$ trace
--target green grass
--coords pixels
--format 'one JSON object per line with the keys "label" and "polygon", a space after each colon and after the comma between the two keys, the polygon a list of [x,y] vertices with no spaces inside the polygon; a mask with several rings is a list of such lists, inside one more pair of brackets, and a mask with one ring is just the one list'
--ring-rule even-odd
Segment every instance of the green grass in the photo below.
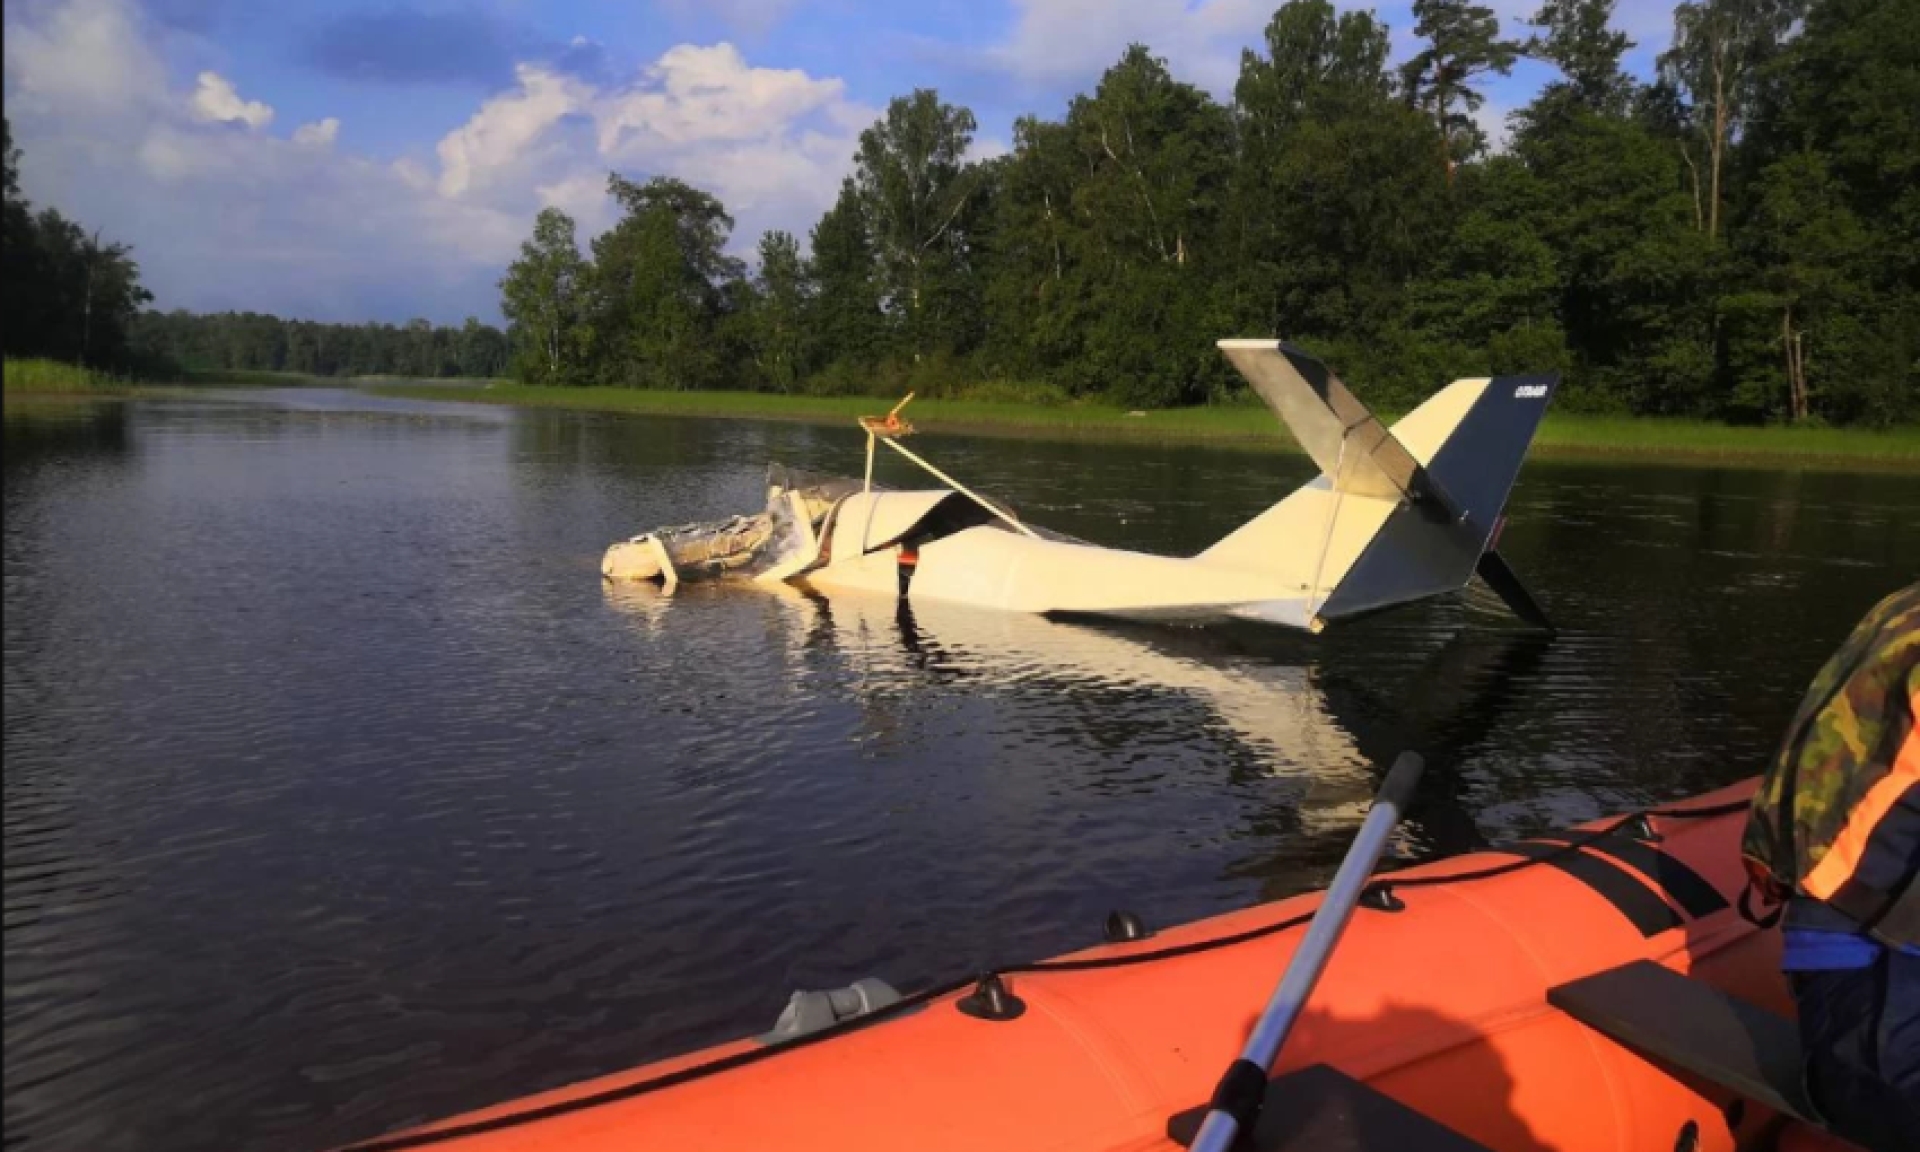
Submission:
{"label": "green grass", "polygon": [[[849,424],[862,415],[884,415],[897,400],[862,396],[816,396],[724,391],[653,391],[633,389],[533,387],[500,382],[484,388],[450,389],[442,385],[374,386],[375,393],[424,399],[453,399],[520,406],[662,415],[759,418]],[[1284,438],[1264,408],[1217,407],[1162,410],[1135,417],[1117,407],[1086,403],[1047,405],[1013,401],[916,399],[903,413],[910,421],[940,429],[974,431],[1043,431],[1207,439],[1235,439],[1284,443]]]}
{"label": "green grass", "polygon": [[1872,430],[1828,427],[1734,426],[1697,420],[1550,414],[1542,428],[1537,443],[1545,450],[1572,453],[1738,458],[1857,460],[1920,468],[1920,427],[1908,426],[1885,430]]}
{"label": "green grass", "polygon": [[180,373],[177,382],[194,387],[288,387],[319,386],[331,383],[338,384],[343,382],[303,373],[262,370],[213,369],[209,370],[187,370]]}
{"label": "green grass", "polygon": [[[1737,427],[1701,421],[1564,414],[1549,415],[1535,444],[1541,456],[1866,464],[1920,469],[1920,426],[1881,431],[1827,428]],[[1266,408],[1251,404],[1156,410],[1138,414],[1097,402],[1054,405],[966,400],[916,400],[904,414],[922,429],[999,434],[1120,439],[1294,449],[1290,440]],[[372,389],[382,395],[619,413],[772,419],[851,424],[859,415],[884,415],[892,402],[870,397],[793,396],[742,392],[676,392],[607,388],[542,388],[501,383],[484,388],[451,389],[444,386],[380,386]]]}
{"label": "green grass", "polygon": [[248,387],[346,387],[361,386],[452,387],[475,388],[499,382],[489,378],[426,378],[378,374],[351,376],[330,376],[287,371],[226,369],[186,370],[178,375],[178,382],[191,387],[243,386]]}
{"label": "green grass", "polygon": [[[88,394],[124,395],[137,391],[145,394],[153,389],[136,386],[134,378],[109,374],[54,360],[7,358],[4,363],[5,387],[8,392],[75,395]],[[260,387],[305,386],[328,383],[326,379],[298,373],[236,370],[188,370],[165,382],[191,388],[233,386]]]}
{"label": "green grass", "polygon": [[376,387],[464,388],[468,389],[500,385],[505,386],[511,382],[503,378],[475,377],[420,377],[384,374],[365,374],[342,378],[324,378],[332,383]]}
{"label": "green grass", "polygon": [[84,395],[112,394],[125,391],[131,384],[128,380],[76,365],[45,359],[25,359],[5,358],[3,367],[4,390],[9,393]]}

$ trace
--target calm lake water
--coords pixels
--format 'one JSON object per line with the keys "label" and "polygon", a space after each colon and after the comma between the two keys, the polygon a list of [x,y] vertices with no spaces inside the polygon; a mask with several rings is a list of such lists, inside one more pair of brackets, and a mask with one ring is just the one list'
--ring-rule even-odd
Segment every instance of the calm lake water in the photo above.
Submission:
{"label": "calm lake water", "polygon": [[[1438,762],[1396,852],[1413,859],[1702,790],[1756,772],[1811,673],[1870,602],[1920,571],[1920,476],[1530,462],[1514,498],[1503,549],[1563,625],[1549,644],[1528,637],[1482,592],[1389,614],[1312,639],[1255,629],[1168,632],[702,587],[672,597],[602,588],[597,559],[613,538],[757,507],[766,462],[857,473],[862,441],[852,428],[528,412],[303,391],[103,406],[5,422],[5,1144],[27,1150],[314,1149],[770,1026],[790,991],[877,975],[906,988],[1090,944],[1113,906],[1165,924],[1299,891],[1328,877],[1374,783],[1370,761],[1413,743]],[[1303,459],[1243,452],[928,436],[915,446],[1039,522],[1103,543],[1174,552],[1201,549],[1306,478]]]}

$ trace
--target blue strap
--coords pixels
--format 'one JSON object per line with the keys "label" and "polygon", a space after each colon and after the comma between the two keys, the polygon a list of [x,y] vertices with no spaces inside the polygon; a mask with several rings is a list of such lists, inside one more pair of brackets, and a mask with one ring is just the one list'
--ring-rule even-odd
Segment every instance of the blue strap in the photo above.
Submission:
{"label": "blue strap", "polygon": [[1870,967],[1880,958],[1883,946],[1868,936],[1855,933],[1799,928],[1786,928],[1783,933],[1782,969],[1787,972],[1849,970]]}

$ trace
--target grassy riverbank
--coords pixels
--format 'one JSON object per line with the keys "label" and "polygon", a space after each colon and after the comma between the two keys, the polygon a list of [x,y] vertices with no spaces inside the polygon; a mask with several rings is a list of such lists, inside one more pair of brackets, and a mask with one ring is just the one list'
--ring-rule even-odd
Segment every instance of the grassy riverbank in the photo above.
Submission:
{"label": "grassy riverbank", "polygon": [[[1536,444],[1543,455],[1667,459],[1854,462],[1920,468],[1920,428],[1873,431],[1827,428],[1735,427],[1700,421],[1550,414]],[[1291,444],[1272,415],[1261,405],[1226,405],[1135,413],[1099,404],[1048,405],[958,400],[915,400],[905,415],[926,429],[1016,435],[1059,436],[1291,448]],[[858,416],[884,414],[890,403],[876,398],[796,396],[740,392],[669,392],[608,388],[539,388],[500,383],[483,389],[452,389],[442,386],[398,385],[373,388],[382,395],[638,414],[761,418],[849,424]]]}
{"label": "grassy riverbank", "polygon": [[132,384],[128,379],[54,360],[7,358],[0,367],[6,393],[81,395],[109,395],[126,391]]}
{"label": "grassy riverbank", "polygon": [[182,388],[249,387],[264,388],[332,385],[345,386],[348,382],[298,373],[242,370],[187,371],[147,385],[132,377],[111,374],[56,360],[7,358],[4,362],[4,388],[10,394],[43,395],[125,395],[138,391],[144,394],[156,387],[171,390]]}
{"label": "grassy riverbank", "polygon": [[220,369],[216,370],[190,370],[180,373],[178,382],[193,387],[248,387],[259,388],[333,386],[343,386],[345,381],[302,373],[277,371]]}

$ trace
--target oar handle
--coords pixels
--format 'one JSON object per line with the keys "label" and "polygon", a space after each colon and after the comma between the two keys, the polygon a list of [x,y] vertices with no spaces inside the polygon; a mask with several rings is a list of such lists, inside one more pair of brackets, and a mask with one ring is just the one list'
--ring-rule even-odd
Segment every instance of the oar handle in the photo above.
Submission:
{"label": "oar handle", "polygon": [[1395,761],[1279,983],[1237,1060],[1224,1077],[1192,1146],[1193,1152],[1228,1152],[1243,1123],[1255,1117],[1269,1071],[1310,996],[1424,770],[1424,759],[1411,751],[1401,753]]}

